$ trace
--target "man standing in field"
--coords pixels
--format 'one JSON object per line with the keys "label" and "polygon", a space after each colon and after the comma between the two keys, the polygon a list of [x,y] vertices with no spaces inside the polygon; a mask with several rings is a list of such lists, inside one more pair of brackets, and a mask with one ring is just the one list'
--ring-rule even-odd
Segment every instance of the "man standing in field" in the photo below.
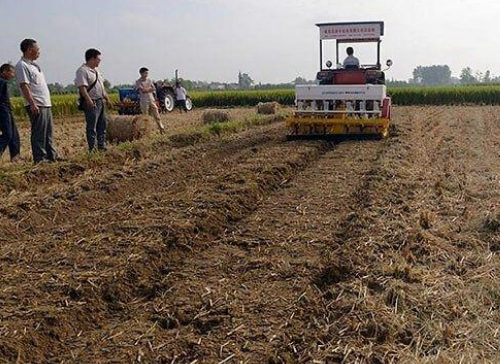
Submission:
{"label": "man standing in field", "polygon": [[10,64],[3,64],[0,68],[0,130],[2,133],[0,136],[0,158],[8,146],[9,149],[11,161],[15,161],[19,159],[20,151],[20,140],[18,130],[16,126],[12,112],[12,109],[8,92],[8,81],[12,80],[15,76],[15,68]]}
{"label": "man standing in field", "polygon": [[76,72],[75,84],[84,100],[84,110],[86,122],[86,135],[89,151],[91,153],[96,151],[96,141],[97,143],[97,150],[102,151],[106,151],[106,135],[107,117],[104,102],[111,108],[111,103],[104,86],[104,76],[99,72],[98,67],[101,61],[101,52],[96,49],[88,49],[85,53],[85,62]]}
{"label": "man standing in field", "polygon": [[26,39],[21,42],[20,46],[23,56],[15,67],[15,72],[17,80],[20,86],[25,103],[25,106],[31,122],[31,144],[34,163],[36,164],[47,161],[54,162],[58,160],[56,151],[53,145],[53,120],[51,99],[49,89],[46,82],[45,77],[39,65],[35,61],[40,57],[40,48],[36,41],[32,39]]}
{"label": "man standing in field", "polygon": [[152,80],[148,78],[149,72],[148,68],[142,67],[139,71],[141,77],[136,81],[135,85],[135,89],[139,92],[140,98],[140,106],[142,114],[149,115],[151,114],[154,118],[157,124],[161,134],[163,134],[165,129],[162,123],[157,104],[156,89]]}
{"label": "man standing in field", "polygon": [[177,80],[175,89],[176,103],[181,113],[183,111],[187,112],[186,100],[187,98],[187,92],[185,88],[181,85],[180,81],[178,81]]}

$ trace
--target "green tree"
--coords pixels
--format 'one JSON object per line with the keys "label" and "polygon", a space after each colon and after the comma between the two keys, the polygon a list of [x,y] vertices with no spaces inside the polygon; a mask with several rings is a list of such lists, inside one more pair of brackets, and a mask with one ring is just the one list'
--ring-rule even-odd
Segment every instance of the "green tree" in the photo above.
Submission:
{"label": "green tree", "polygon": [[450,67],[447,65],[433,65],[431,66],[419,66],[414,69],[413,74],[413,78],[415,82],[424,85],[428,86],[441,85],[446,85],[451,83],[451,75],[452,73]]}
{"label": "green tree", "polygon": [[[195,85],[193,81],[185,79],[179,79],[179,80],[184,88],[189,91],[190,91],[195,89]],[[175,84],[175,79],[174,82],[173,84]]]}
{"label": "green tree", "polygon": [[463,84],[474,84],[478,82],[477,78],[474,76],[473,71],[470,67],[465,67],[467,68],[462,69],[460,77],[460,83]]}
{"label": "green tree", "polygon": [[47,84],[48,87],[51,94],[64,94],[64,85],[61,84],[57,82],[55,83],[51,83]]}
{"label": "green tree", "polygon": [[238,84],[241,89],[248,89],[252,87],[254,83],[254,82],[250,76],[246,73],[243,73],[239,72],[238,79]]}
{"label": "green tree", "polygon": [[67,94],[77,94],[78,92],[78,88],[73,84],[69,84],[64,87],[64,92]]}
{"label": "green tree", "polygon": [[490,83],[492,82],[492,78],[490,70],[487,70],[485,73],[482,81],[484,82],[482,83]]}
{"label": "green tree", "polygon": [[406,81],[392,79],[387,81],[386,82],[387,87],[408,87],[409,85],[410,84]]}
{"label": "green tree", "polygon": [[295,78],[296,79],[292,81],[291,84],[296,85],[303,85],[308,84],[312,84],[316,81],[311,81],[304,78],[300,76],[299,76]]}

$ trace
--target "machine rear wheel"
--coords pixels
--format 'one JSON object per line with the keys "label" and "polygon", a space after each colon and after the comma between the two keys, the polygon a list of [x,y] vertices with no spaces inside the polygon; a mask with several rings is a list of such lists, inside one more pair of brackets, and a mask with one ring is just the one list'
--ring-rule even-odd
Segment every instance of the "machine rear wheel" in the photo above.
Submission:
{"label": "machine rear wheel", "polygon": [[159,92],[158,99],[159,99],[162,110],[163,111],[170,112],[174,110],[175,104],[174,94],[167,89],[163,89]]}
{"label": "machine rear wheel", "polygon": [[193,105],[192,100],[188,97],[186,100],[186,107],[187,111],[191,111],[193,109]]}
{"label": "machine rear wheel", "polygon": [[164,107],[165,110],[169,112],[173,111],[173,110],[175,106],[174,96],[171,94],[170,93],[166,93],[163,99]]}

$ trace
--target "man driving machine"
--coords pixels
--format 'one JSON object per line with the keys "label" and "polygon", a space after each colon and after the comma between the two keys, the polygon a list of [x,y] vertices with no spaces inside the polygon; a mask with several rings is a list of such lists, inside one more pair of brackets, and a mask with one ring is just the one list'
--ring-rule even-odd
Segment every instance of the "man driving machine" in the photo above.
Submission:
{"label": "man driving machine", "polygon": [[354,56],[354,50],[352,47],[348,47],[346,51],[347,51],[347,58],[345,59],[343,63],[343,67],[346,69],[358,69],[360,68],[360,64],[359,59]]}

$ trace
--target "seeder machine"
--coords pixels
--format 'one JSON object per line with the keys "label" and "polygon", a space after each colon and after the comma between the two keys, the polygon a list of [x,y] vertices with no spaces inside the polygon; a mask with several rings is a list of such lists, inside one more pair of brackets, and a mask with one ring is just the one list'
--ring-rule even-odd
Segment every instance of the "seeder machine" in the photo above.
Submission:
{"label": "seeder machine", "polygon": [[[380,62],[380,54],[381,38],[384,34],[384,22],[357,22],[355,23],[329,23],[317,24],[320,31],[320,70],[317,74],[317,85],[296,85],[296,109],[293,116],[287,119],[286,123],[289,129],[288,139],[309,138],[321,138],[330,136],[365,135],[384,137],[388,135],[391,117],[391,100],[387,95],[385,83],[385,75]],[[339,45],[346,43],[374,43],[377,47],[377,64],[343,68],[340,64]],[[324,41],[333,40],[336,44],[336,68],[332,70],[332,61],[326,62],[326,68],[323,67],[323,53]],[[389,59],[386,63],[389,69],[393,64]]]}

